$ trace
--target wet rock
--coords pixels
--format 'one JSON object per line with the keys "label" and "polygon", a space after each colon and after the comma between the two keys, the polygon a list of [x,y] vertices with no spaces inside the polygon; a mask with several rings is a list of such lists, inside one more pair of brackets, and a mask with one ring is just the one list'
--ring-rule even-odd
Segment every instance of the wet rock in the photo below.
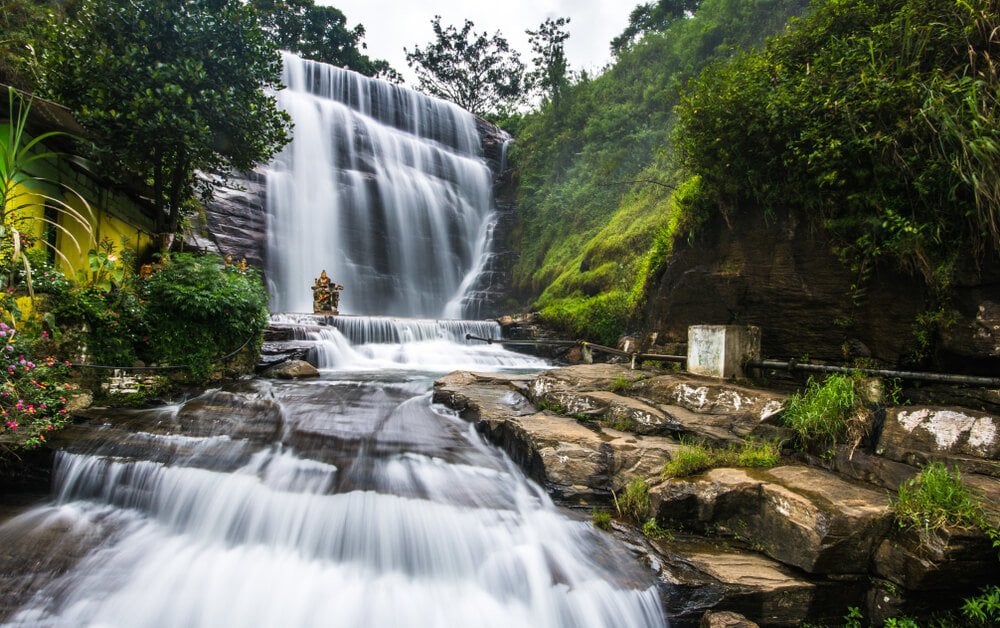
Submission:
{"label": "wet rock", "polygon": [[906,589],[920,591],[950,589],[966,589],[970,595],[986,584],[1000,581],[997,565],[997,557],[991,541],[986,534],[977,529],[944,528],[937,530],[909,529],[903,530],[880,544],[874,557],[874,569],[878,575]]}
{"label": "wet rock", "polygon": [[280,404],[264,399],[252,399],[242,395],[221,391],[213,391],[185,403],[178,411],[176,419],[183,435],[200,437],[224,435],[236,439],[248,439],[269,442],[278,436],[283,421]]}
{"label": "wet rock", "polygon": [[503,449],[537,481],[541,482],[556,498],[575,503],[608,502],[613,491],[621,491],[632,479],[656,477],[662,466],[680,446],[666,438],[636,436],[549,412],[539,412],[526,395],[530,377],[510,378],[458,372],[438,380],[435,385],[434,401],[449,406],[466,419],[475,422],[478,430]]}
{"label": "wet rock", "polygon": [[319,377],[319,370],[307,361],[294,359],[282,362],[265,370],[262,374],[263,377],[282,379],[297,379]]}
{"label": "wet rock", "polygon": [[[600,420],[607,424],[639,434],[669,435],[724,445],[738,442],[780,411],[784,397],[779,394],[755,390],[719,381],[682,374],[661,375],[650,377],[648,372],[632,370],[623,365],[605,364],[571,366],[546,372],[531,383],[527,394],[538,406],[552,408],[563,414]],[[629,397],[615,391],[629,392]]]}
{"label": "wet rock", "polygon": [[708,378],[701,378],[686,374],[678,373],[658,376],[636,382],[633,389],[636,394],[652,399],[656,403],[680,406],[692,412],[703,414],[724,414],[742,417],[755,423],[767,420],[777,415],[783,407],[785,396],[778,393],[750,388]]}
{"label": "wet rock", "polygon": [[700,624],[700,628],[758,628],[758,624],[748,620],[744,616],[737,613],[726,611],[720,612],[708,612],[703,616]]}
{"label": "wet rock", "polygon": [[847,605],[858,605],[863,598],[865,588],[856,580],[832,580],[805,575],[770,558],[720,539],[705,539],[688,536],[652,542],[662,563],[661,588],[666,610],[672,625],[702,625],[697,620],[708,612],[724,616],[723,609],[767,626],[798,626],[805,622],[839,622]]}
{"label": "wet rock", "polygon": [[907,406],[888,409],[876,450],[878,454],[890,459],[918,466],[933,460],[941,460],[969,471],[1000,477],[1000,416],[954,407]]}
{"label": "wet rock", "polygon": [[658,522],[668,526],[677,524],[734,535],[746,540],[772,558],[812,573],[823,574],[861,574],[867,572],[871,555],[889,528],[892,517],[889,500],[886,493],[846,482],[832,473],[804,466],[786,466],[764,471],[722,468],[715,469],[695,478],[669,480],[651,489],[650,497]]}

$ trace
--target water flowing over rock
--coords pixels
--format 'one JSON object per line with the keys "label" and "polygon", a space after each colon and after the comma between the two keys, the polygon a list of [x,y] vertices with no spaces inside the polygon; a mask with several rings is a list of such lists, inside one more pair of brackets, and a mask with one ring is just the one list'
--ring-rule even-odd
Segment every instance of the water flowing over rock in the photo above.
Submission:
{"label": "water flowing over rock", "polygon": [[470,305],[462,300],[482,269],[495,215],[492,210],[492,174],[485,160],[475,117],[456,106],[389,83],[285,53],[283,79],[288,88],[278,93],[279,105],[290,114],[295,125],[294,138],[268,170],[269,251],[268,266],[273,311],[312,311],[307,287],[323,267],[337,283],[345,285],[340,310],[345,313],[459,318]]}

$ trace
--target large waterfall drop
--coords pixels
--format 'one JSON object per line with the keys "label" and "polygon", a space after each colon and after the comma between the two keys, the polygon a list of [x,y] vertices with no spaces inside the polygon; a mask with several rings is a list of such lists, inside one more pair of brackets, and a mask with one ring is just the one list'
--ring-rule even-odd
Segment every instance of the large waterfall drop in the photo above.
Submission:
{"label": "large waterfall drop", "polygon": [[[432,402],[434,378],[452,370],[537,372],[548,364],[492,344],[469,342],[468,335],[497,338],[501,330],[495,321],[440,320],[458,317],[490,232],[490,175],[478,155],[478,138],[469,115],[452,106],[344,71],[285,56],[287,90],[280,98],[295,120],[295,139],[269,174],[272,306],[272,332],[319,367],[320,377],[303,381],[240,380],[176,404],[136,410],[90,409],[89,418],[61,433],[50,500],[21,512],[0,512],[0,626],[208,628],[226,627],[463,628],[467,627],[658,628],[666,625],[654,576],[614,539],[582,516],[560,509],[517,465],[456,413]],[[355,316],[311,315],[311,279],[324,269],[345,288],[341,308]],[[513,389],[503,403],[530,407],[528,399]]]}
{"label": "large waterfall drop", "polygon": [[481,264],[490,227],[492,200],[492,176],[484,161],[474,116],[455,105],[343,69],[284,54],[284,81],[288,88],[278,93],[279,105],[293,117],[294,138],[268,172],[269,268],[272,312],[311,312],[310,284],[323,268],[344,287],[340,310],[346,314],[356,314],[461,318],[460,298]]}

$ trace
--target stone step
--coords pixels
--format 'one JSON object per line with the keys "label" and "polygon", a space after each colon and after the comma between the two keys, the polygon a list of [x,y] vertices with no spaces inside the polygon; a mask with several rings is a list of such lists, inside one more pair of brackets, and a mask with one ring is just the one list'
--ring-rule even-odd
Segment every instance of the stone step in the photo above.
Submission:
{"label": "stone step", "polygon": [[658,554],[662,597],[668,617],[674,626],[693,624],[708,610],[735,611],[764,626],[797,626],[807,621],[814,625],[839,625],[848,606],[862,606],[867,582],[863,579],[830,579],[806,575],[752,550],[723,540],[689,536],[679,536],[666,540],[651,541]]}

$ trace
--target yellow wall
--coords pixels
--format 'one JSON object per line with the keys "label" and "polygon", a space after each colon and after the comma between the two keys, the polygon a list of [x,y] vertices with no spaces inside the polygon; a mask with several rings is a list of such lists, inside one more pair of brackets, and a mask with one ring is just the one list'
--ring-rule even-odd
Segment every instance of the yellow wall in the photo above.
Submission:
{"label": "yellow wall", "polygon": [[[78,280],[77,272],[88,268],[88,252],[96,248],[103,239],[111,239],[117,252],[121,250],[123,238],[127,238],[128,245],[139,257],[155,247],[152,221],[144,212],[141,206],[123,193],[109,188],[60,159],[46,160],[41,170],[30,174],[59,182],[60,186],[31,181],[17,186],[17,193],[24,192],[17,200],[18,214],[25,218],[17,228],[30,232],[37,240],[45,231],[44,218],[46,195],[59,200],[78,213],[86,222],[86,227],[68,211],[57,211],[58,223],[61,229],[57,229],[55,244],[61,255],[56,255],[56,267],[71,280]],[[0,145],[7,140],[7,125],[0,123]],[[58,207],[59,203],[49,202],[51,206]]]}

